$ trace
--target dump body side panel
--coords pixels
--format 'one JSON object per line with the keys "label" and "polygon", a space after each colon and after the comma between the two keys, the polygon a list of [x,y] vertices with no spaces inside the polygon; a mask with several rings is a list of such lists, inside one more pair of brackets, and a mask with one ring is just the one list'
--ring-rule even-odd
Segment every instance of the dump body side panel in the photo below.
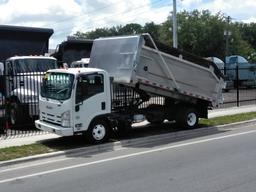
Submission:
{"label": "dump body side panel", "polygon": [[[178,92],[182,94],[186,94],[197,97],[201,99],[207,100],[212,101],[210,100],[217,99],[219,92],[219,83],[220,79],[213,73],[213,68],[210,66],[207,68],[182,59],[182,58],[175,57],[161,52],[162,55],[170,71],[172,71],[179,88]],[[173,84],[173,79],[168,78],[166,71],[164,67],[161,59],[159,59],[159,52],[147,47],[143,47],[141,51],[139,62],[136,68],[136,78],[143,83],[147,82],[158,87],[166,90],[175,91]]]}
{"label": "dump body side panel", "polygon": [[103,39],[97,39],[94,41],[90,59],[90,67],[100,68],[106,70],[110,76],[114,78],[114,82],[128,84],[134,84],[137,82],[132,82],[133,77],[134,79],[135,72],[134,70],[137,64],[137,59],[140,50],[139,47],[142,43],[142,39],[137,36],[132,36],[128,37],[114,37],[107,40]]}
{"label": "dump body side panel", "polygon": [[114,80],[114,82],[129,85],[127,86],[135,87],[141,84],[145,85],[140,87],[141,89],[159,95],[183,100],[184,96],[205,100],[212,103],[213,106],[218,104],[221,100],[222,97],[221,92],[223,79],[216,74],[216,68],[211,65],[205,65],[194,63],[188,60],[182,59],[182,55],[179,57],[159,51],[156,46],[155,49],[145,46],[145,37],[139,35],[135,36],[115,37],[95,39],[91,53],[90,66],[106,70]]}

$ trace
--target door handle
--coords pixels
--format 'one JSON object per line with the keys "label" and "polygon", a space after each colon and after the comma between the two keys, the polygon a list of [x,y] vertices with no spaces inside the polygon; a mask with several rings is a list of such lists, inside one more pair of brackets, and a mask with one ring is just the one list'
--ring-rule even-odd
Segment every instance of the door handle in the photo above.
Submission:
{"label": "door handle", "polygon": [[104,110],[106,109],[106,103],[105,102],[101,102],[101,109]]}

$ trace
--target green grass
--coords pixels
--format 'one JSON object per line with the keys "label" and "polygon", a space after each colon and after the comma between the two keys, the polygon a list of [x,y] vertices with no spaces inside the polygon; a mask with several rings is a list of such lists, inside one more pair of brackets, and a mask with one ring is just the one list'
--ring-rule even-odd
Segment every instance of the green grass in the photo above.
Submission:
{"label": "green grass", "polygon": [[[81,147],[81,142],[85,143],[82,139],[77,145],[77,143],[73,144],[68,141],[70,140],[66,140],[64,139],[59,143],[59,147],[57,147],[53,145],[47,145],[39,143],[32,144],[15,147],[11,147],[0,149],[0,161],[4,161],[18,158],[23,157],[40,154],[47,153],[55,151],[68,149],[72,148]],[[251,113],[246,113],[235,115],[226,116],[213,118],[211,119],[202,119],[198,122],[200,127],[211,126],[221,125],[250,120],[252,119],[256,119],[256,112],[249,112]],[[71,145],[66,145],[68,143]]]}
{"label": "green grass", "polygon": [[212,126],[228,124],[238,122],[245,121],[249,120],[254,119],[256,118],[256,112],[251,112],[249,113],[245,113],[233,115],[226,116],[213,118],[209,119],[201,119],[199,122],[200,127],[207,126]]}
{"label": "green grass", "polygon": [[11,147],[0,149],[0,161],[4,161],[18,158],[25,157],[33,155],[41,154],[51,152],[55,151],[54,150],[48,147],[41,144],[29,144],[31,145],[26,145],[14,147]]}

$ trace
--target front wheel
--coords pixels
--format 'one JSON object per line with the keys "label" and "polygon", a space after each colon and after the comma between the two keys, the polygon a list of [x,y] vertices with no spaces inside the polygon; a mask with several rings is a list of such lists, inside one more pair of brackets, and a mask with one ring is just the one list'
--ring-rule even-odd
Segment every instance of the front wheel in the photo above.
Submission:
{"label": "front wheel", "polygon": [[87,131],[87,138],[90,143],[96,144],[105,142],[108,138],[109,140],[109,131],[110,129],[108,125],[105,120],[97,119],[99,120],[94,120],[89,127],[89,129]]}
{"label": "front wheel", "polygon": [[22,107],[21,107],[20,103],[14,103],[11,105],[10,114],[10,121],[11,125],[16,126],[22,123],[23,123],[23,122],[25,118],[24,111],[22,111]]}
{"label": "front wheel", "polygon": [[197,111],[193,108],[184,108],[180,109],[177,115],[176,121],[178,124],[179,125],[185,128],[190,129],[197,127],[198,123],[198,119],[199,120]]}

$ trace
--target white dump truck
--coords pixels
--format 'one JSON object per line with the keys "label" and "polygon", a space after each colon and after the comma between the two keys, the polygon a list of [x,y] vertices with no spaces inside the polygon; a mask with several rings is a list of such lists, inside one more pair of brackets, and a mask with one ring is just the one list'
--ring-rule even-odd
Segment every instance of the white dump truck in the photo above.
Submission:
{"label": "white dump truck", "polygon": [[[96,39],[93,44],[90,60],[89,68],[74,68],[49,70],[44,77],[39,99],[40,119],[35,121],[36,128],[63,136],[69,136],[79,134],[85,134],[90,142],[97,143],[105,141],[109,136],[112,130],[123,131],[131,127],[131,123],[147,120],[152,123],[160,123],[165,120],[176,121],[181,127],[193,128],[198,125],[198,118],[207,118],[208,114],[208,108],[214,106],[219,105],[222,101],[222,95],[223,79],[217,67],[211,62],[194,57],[191,61],[184,58],[188,55],[177,54],[175,55],[160,51],[152,39],[148,34],[131,36],[102,38]],[[194,59],[200,60],[200,64],[193,62]]]}

